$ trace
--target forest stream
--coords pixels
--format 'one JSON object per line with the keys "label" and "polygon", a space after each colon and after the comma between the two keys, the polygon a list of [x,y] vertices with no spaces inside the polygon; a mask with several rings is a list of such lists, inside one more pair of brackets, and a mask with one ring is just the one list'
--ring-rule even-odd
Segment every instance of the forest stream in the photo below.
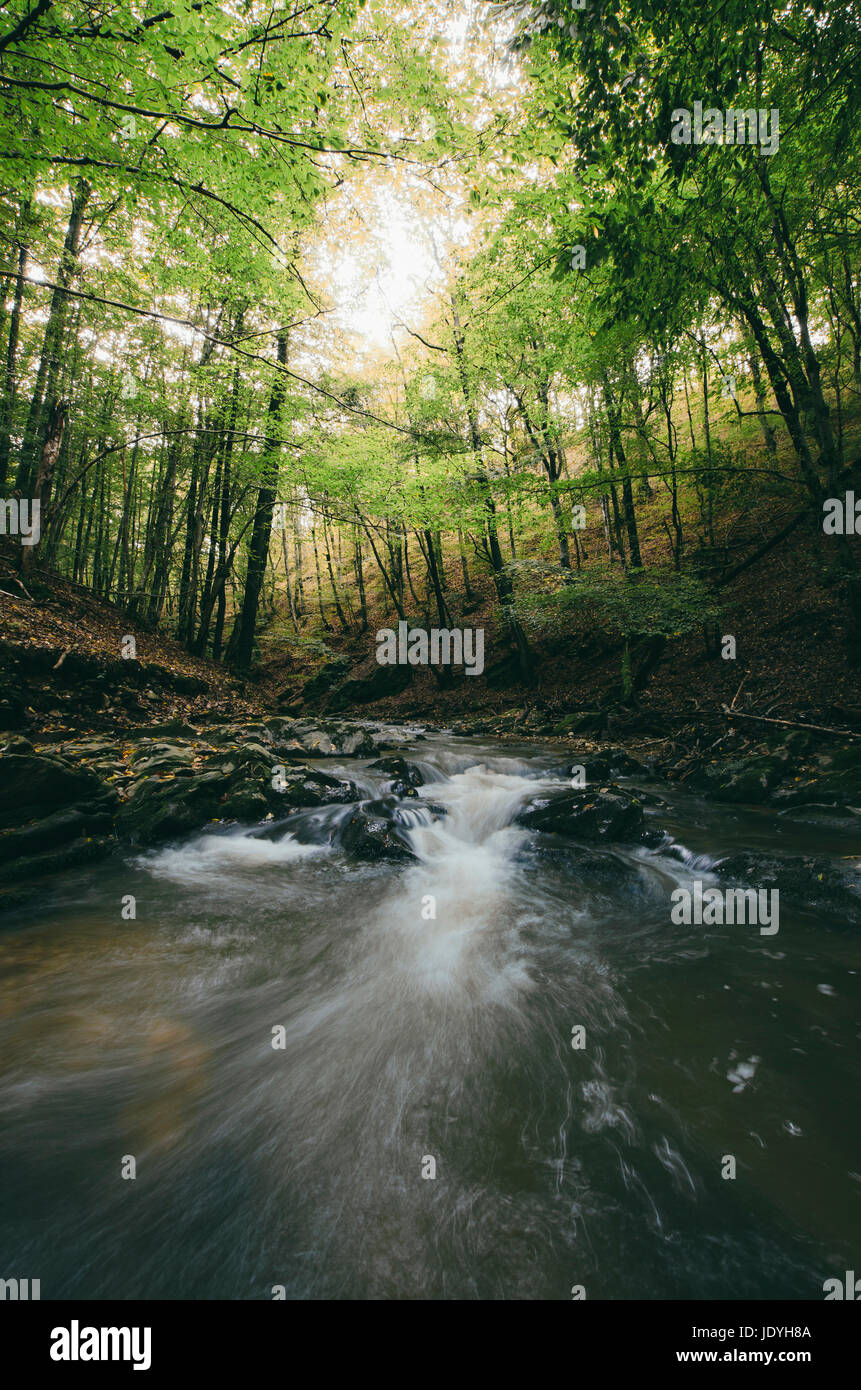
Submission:
{"label": "forest stream", "polygon": [[[674,925],[669,893],[696,880],[711,884],[718,859],[733,852],[826,854],[849,883],[859,840],[851,816],[785,815],[710,803],[679,786],[618,779],[645,797],[653,843],[577,845],[516,824],[519,809],[537,789],[564,782],[557,747],[503,745],[431,732],[408,752],[424,783],[392,812],[415,859],[357,864],[338,843],[350,806],[326,805],[249,829],[222,827],[68,872],[45,888],[38,911],[0,937],[0,967],[6,986],[0,1018],[0,1183],[6,1264],[41,1281],[42,1298],[303,1299],[570,1299],[578,1288],[590,1299],[818,1299],[825,1279],[854,1266],[861,1204],[857,953],[840,911],[809,911],[782,892],[778,933],[764,936],[752,925]],[[391,779],[364,760],[325,765],[373,800],[391,792]],[[119,902],[135,896],[136,920],[121,920]],[[722,1177],[726,1155],[736,1157],[737,1177]]]}

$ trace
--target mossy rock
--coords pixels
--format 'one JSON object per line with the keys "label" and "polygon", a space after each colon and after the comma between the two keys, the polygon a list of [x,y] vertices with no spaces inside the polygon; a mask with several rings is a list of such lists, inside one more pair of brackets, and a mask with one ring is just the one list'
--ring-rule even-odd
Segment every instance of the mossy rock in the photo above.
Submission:
{"label": "mossy rock", "polygon": [[212,772],[188,779],[161,782],[145,780],[135,784],[128,801],[119,809],[116,824],[118,834],[139,844],[154,844],[199,830],[209,821],[222,816],[222,797],[230,788],[222,773]]}
{"label": "mossy rock", "polygon": [[700,769],[692,779],[692,783],[717,801],[758,805],[765,805],[770,801],[772,792],[787,775],[787,765],[785,757],[775,755],[708,765]]}
{"label": "mossy rock", "polygon": [[573,713],[565,717],[553,726],[553,733],[562,736],[569,734],[598,732],[606,728],[607,718],[605,713],[595,710],[588,710]]}
{"label": "mossy rock", "polygon": [[8,754],[0,757],[0,827],[14,826],[46,815],[75,804],[89,803],[100,798],[105,793],[101,781],[88,770],[73,767],[59,758],[30,754]]}

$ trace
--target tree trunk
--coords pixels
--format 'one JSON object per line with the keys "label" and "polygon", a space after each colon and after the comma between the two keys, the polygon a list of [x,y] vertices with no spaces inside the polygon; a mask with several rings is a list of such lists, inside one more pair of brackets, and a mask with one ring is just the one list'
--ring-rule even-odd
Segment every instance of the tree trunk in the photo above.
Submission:
{"label": "tree trunk", "polygon": [[80,178],[76,185],[57,278],[57,287],[53,292],[36,379],[25,428],[15,488],[23,497],[31,494],[41,452],[43,421],[52,419],[55,405],[54,394],[61,361],[62,339],[68,300],[65,292],[77,269],[80,237],[84,211],[91,192],[89,183]]}
{"label": "tree trunk", "polygon": [[343,633],[349,632],[349,625],[346,620],[339,599],[337,586],[334,574],[326,516],[325,511],[322,518],[323,523],[324,549],[337,617]]}
{"label": "tree trunk", "polygon": [[509,633],[517,653],[521,677],[527,684],[533,680],[533,658],[526,637],[515,610],[513,585],[504,563],[498,537],[496,508],[482,456],[481,440],[471,394],[466,366],[464,339],[455,293],[450,296],[453,318],[454,338],[460,382],[469,425],[472,450],[476,468],[475,478],[483,503],[488,556],[498,599],[507,622]]}
{"label": "tree trunk", "polygon": [[[280,371],[273,385],[269,403],[268,416],[273,433],[267,441],[261,483],[258,490],[253,529],[249,548],[248,563],[237,644],[236,663],[240,669],[247,670],[251,664],[258,606],[270,541],[273,508],[276,499],[280,442],[277,437],[285,391],[285,377]],[[277,360],[279,367],[285,366],[287,359],[287,335],[281,332],[277,340]]]}
{"label": "tree trunk", "polygon": [[[54,474],[59,456],[69,411],[69,403],[65,401],[57,401],[52,407],[35,481],[34,501],[39,503],[43,528],[48,511]],[[25,574],[33,567],[41,547],[41,538],[42,528],[36,543],[30,546],[22,546],[21,568]]]}
{"label": "tree trunk", "polygon": [[331,632],[332,628],[325,615],[323,604],[322,583],[319,556],[316,533],[316,525],[312,511],[311,536],[315,567],[318,607],[324,631]]}
{"label": "tree trunk", "polygon": [[[5,488],[8,468],[12,431],[14,427],[14,419],[17,389],[16,366],[26,269],[29,250],[23,243],[19,248],[15,294],[10,319],[5,362],[2,411],[0,430],[0,491]],[[24,206],[29,213],[29,201]],[[25,214],[22,208],[22,223]]]}
{"label": "tree trunk", "polygon": [[354,565],[360,604],[360,613],[361,625],[360,630],[363,634],[368,628],[367,602],[364,582],[361,538],[359,526],[357,524],[354,529]]}

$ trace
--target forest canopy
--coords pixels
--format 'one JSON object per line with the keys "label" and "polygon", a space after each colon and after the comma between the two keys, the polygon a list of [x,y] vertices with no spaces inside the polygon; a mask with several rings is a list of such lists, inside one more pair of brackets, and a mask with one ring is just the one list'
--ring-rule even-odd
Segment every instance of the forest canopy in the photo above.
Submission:
{"label": "forest canopy", "polygon": [[[372,620],[422,619],[448,629],[485,601],[496,638],[527,682],[534,679],[542,643],[579,613],[619,641],[625,698],[646,678],[664,641],[701,626],[711,644],[726,582],[796,526],[821,530],[822,507],[854,486],[861,368],[858,88],[861,23],[856,5],[729,3],[710,13],[686,0],[679,4],[399,3],[96,3],[12,0],[0,34],[0,275],[0,488],[6,528],[37,507],[39,534],[17,548],[21,580],[51,568],[198,654],[252,671],[265,630],[292,644],[368,632]],[[849,534],[834,534],[821,559],[843,601],[850,652],[861,634],[861,584]],[[738,518],[761,516],[758,541],[738,552]]]}

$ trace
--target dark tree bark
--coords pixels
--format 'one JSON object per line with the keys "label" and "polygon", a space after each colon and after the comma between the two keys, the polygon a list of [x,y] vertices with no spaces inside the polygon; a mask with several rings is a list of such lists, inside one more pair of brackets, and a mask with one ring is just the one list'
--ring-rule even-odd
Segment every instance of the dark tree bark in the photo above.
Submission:
{"label": "dark tree bark", "polygon": [[452,311],[453,333],[460,384],[465,404],[475,468],[474,480],[478,487],[484,510],[487,553],[498,599],[507,623],[511,639],[517,653],[521,676],[527,683],[533,680],[533,658],[526,637],[515,610],[513,585],[503,559],[499,543],[495,503],[483,460],[481,440],[470,388],[466,361],[464,336],[456,297],[453,292],[450,299]]}
{"label": "dark tree bark", "polygon": [[33,500],[39,503],[42,522],[39,537],[34,544],[21,548],[21,570],[26,573],[33,567],[41,549],[42,537],[49,506],[54,475],[68,418],[69,406],[68,401],[58,401],[53,405],[48,421],[47,430],[36,475]]}
{"label": "dark tree bark", "polygon": [[[17,353],[20,334],[20,324],[29,247],[22,243],[19,247],[15,293],[10,319],[3,379],[3,399],[0,417],[0,490],[5,488],[8,468],[17,392]],[[29,214],[29,199],[22,209],[20,222],[22,229]]]}
{"label": "dark tree bark", "polygon": [[[237,643],[236,664],[242,670],[248,670],[251,664],[258,606],[270,541],[273,509],[276,500],[280,442],[277,437],[285,392],[285,377],[280,371],[273,385],[269,403],[268,414],[272,434],[267,442],[261,482],[258,490],[252,534],[249,546],[248,562]],[[280,368],[287,363],[287,333],[280,333],[277,340],[277,361]]]}
{"label": "dark tree bark", "polygon": [[44,439],[44,422],[52,419],[56,403],[55,390],[60,367],[63,335],[68,302],[66,291],[77,270],[81,231],[84,213],[91,192],[90,185],[81,178],[76,185],[57,277],[57,286],[53,292],[34,389],[26,422],[15,486],[21,496],[29,496],[33,489]]}

